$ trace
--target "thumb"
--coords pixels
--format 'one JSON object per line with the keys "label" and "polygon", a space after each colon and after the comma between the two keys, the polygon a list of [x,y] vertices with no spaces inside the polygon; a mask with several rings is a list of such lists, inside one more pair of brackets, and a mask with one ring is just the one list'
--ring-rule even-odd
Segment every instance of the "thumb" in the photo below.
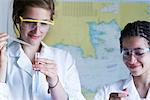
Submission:
{"label": "thumb", "polygon": [[121,91],[128,92],[128,89],[126,88]]}
{"label": "thumb", "polygon": [[128,89],[126,88],[122,90],[122,91],[128,95]]}

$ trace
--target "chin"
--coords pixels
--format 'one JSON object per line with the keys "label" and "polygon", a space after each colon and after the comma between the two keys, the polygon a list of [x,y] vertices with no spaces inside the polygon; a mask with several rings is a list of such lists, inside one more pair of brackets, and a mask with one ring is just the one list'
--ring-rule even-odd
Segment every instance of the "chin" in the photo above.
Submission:
{"label": "chin", "polygon": [[143,74],[140,72],[132,72],[130,71],[131,74],[136,77],[141,76]]}
{"label": "chin", "polygon": [[39,42],[36,41],[36,42],[29,43],[34,46],[36,45],[39,45],[41,43]]}

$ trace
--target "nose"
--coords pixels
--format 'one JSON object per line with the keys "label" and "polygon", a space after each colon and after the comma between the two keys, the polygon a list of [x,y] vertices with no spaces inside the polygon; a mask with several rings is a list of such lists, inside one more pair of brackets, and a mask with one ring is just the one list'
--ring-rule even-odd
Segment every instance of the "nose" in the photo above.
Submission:
{"label": "nose", "polygon": [[129,64],[133,64],[137,62],[137,58],[132,54],[131,54],[128,60],[128,61]]}
{"label": "nose", "polygon": [[34,32],[35,34],[40,33],[40,23],[36,23],[34,30]]}

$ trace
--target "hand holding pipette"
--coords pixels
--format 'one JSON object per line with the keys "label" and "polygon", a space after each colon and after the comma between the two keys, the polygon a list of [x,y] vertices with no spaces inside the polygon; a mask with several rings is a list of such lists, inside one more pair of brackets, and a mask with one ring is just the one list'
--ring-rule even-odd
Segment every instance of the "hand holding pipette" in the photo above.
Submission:
{"label": "hand holding pipette", "polygon": [[6,33],[0,33],[0,82],[3,82],[4,84],[6,76],[7,62],[6,48],[8,36]]}
{"label": "hand holding pipette", "polygon": [[31,45],[21,40],[14,38],[10,36],[6,33],[0,33],[0,82],[5,82],[6,75],[7,63],[6,46],[7,48],[7,40],[10,39],[14,41],[18,42],[22,44],[30,46]]}

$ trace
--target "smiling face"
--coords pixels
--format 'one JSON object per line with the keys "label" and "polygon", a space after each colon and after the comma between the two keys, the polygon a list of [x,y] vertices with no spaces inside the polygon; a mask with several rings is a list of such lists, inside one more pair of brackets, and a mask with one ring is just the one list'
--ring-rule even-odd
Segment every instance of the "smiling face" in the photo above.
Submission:
{"label": "smiling face", "polygon": [[[44,23],[36,22],[37,23],[33,22],[35,23],[20,22],[20,38],[26,42],[32,45],[35,45],[40,43],[41,41],[45,36],[48,33],[49,27],[50,26]],[[46,9],[42,8],[34,7],[28,7],[22,17],[26,19],[30,19],[44,21],[50,21],[50,11]],[[32,26],[28,27],[30,24],[34,24],[34,28],[30,27]]]}
{"label": "smiling face", "polygon": [[140,50],[140,55],[137,54],[139,53],[135,53],[135,51],[134,50],[138,48],[138,49],[141,48],[139,49],[149,48],[148,42],[145,38],[136,36],[132,36],[134,37],[125,37],[123,40],[122,44],[123,48],[130,49],[131,51],[131,48],[134,52],[130,53],[132,54],[128,56],[130,57],[127,58],[123,56],[123,60],[130,72],[133,76],[140,76],[144,74],[148,74],[148,71],[150,71],[150,51],[141,52]]}

